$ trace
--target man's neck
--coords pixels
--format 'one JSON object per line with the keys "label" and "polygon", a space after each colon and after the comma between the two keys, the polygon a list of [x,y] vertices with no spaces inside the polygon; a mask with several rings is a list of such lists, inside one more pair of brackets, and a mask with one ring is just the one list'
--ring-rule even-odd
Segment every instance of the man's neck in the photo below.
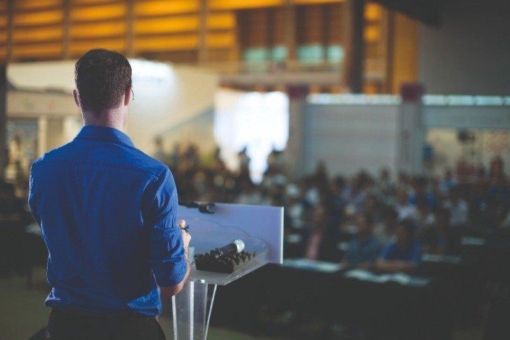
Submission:
{"label": "man's neck", "polygon": [[98,116],[92,113],[84,112],[83,115],[83,121],[85,126],[89,125],[96,126],[114,128],[118,130],[123,132],[125,123],[123,118],[125,114],[118,109],[111,109],[102,111]]}

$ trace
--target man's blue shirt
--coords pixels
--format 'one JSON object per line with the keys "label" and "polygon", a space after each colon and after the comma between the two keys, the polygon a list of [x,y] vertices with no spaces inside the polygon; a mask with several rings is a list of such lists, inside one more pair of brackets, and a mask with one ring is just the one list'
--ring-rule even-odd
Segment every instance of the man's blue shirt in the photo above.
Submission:
{"label": "man's blue shirt", "polygon": [[161,304],[157,286],[171,286],[180,283],[185,277],[187,267],[181,234],[176,222],[177,194],[174,180],[168,167],[136,149],[127,135],[116,129],[96,126],[85,126],[73,141],[44,155],[31,166],[29,204],[33,215],[41,227],[43,237],[49,251],[47,277],[52,289],[46,301],[47,307],[68,306],[95,313],[120,313],[133,312],[154,317],[161,312]]}

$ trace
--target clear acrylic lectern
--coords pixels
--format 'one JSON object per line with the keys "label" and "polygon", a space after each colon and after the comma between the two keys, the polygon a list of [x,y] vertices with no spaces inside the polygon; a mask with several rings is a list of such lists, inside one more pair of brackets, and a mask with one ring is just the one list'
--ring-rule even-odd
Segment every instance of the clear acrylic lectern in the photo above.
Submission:
{"label": "clear acrylic lectern", "polygon": [[[206,339],[216,291],[218,285],[226,285],[269,263],[282,263],[283,255],[283,208],[226,204],[217,204],[215,214],[200,213],[196,208],[179,207],[178,214],[178,219],[185,219],[190,227],[189,231],[192,236],[190,247],[190,257],[192,261],[192,271],[189,279],[181,292],[172,298],[174,339],[183,340],[199,340]],[[221,248],[236,239],[241,239],[245,245],[245,251],[256,254],[252,259],[229,274],[197,270],[193,259],[195,255],[206,253],[216,248]],[[209,289],[213,289],[210,301],[208,296]]]}

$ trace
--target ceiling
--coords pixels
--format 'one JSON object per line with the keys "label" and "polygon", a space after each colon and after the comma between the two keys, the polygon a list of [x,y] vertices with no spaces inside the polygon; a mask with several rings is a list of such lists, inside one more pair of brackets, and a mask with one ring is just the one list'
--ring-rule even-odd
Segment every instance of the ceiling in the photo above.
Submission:
{"label": "ceiling", "polygon": [[390,9],[403,13],[427,25],[434,26],[439,26],[441,23],[441,19],[440,6],[441,0],[373,0],[379,3]]}

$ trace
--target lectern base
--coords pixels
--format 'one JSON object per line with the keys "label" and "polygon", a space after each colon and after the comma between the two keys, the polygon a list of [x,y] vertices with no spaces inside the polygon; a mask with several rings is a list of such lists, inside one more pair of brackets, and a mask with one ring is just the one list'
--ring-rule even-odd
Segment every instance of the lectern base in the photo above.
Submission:
{"label": "lectern base", "polygon": [[211,285],[214,290],[208,307],[208,292],[209,284],[200,282],[188,281],[183,288],[181,292],[172,298],[174,337],[175,340],[203,340],[207,339],[210,318],[216,291],[218,285]]}

